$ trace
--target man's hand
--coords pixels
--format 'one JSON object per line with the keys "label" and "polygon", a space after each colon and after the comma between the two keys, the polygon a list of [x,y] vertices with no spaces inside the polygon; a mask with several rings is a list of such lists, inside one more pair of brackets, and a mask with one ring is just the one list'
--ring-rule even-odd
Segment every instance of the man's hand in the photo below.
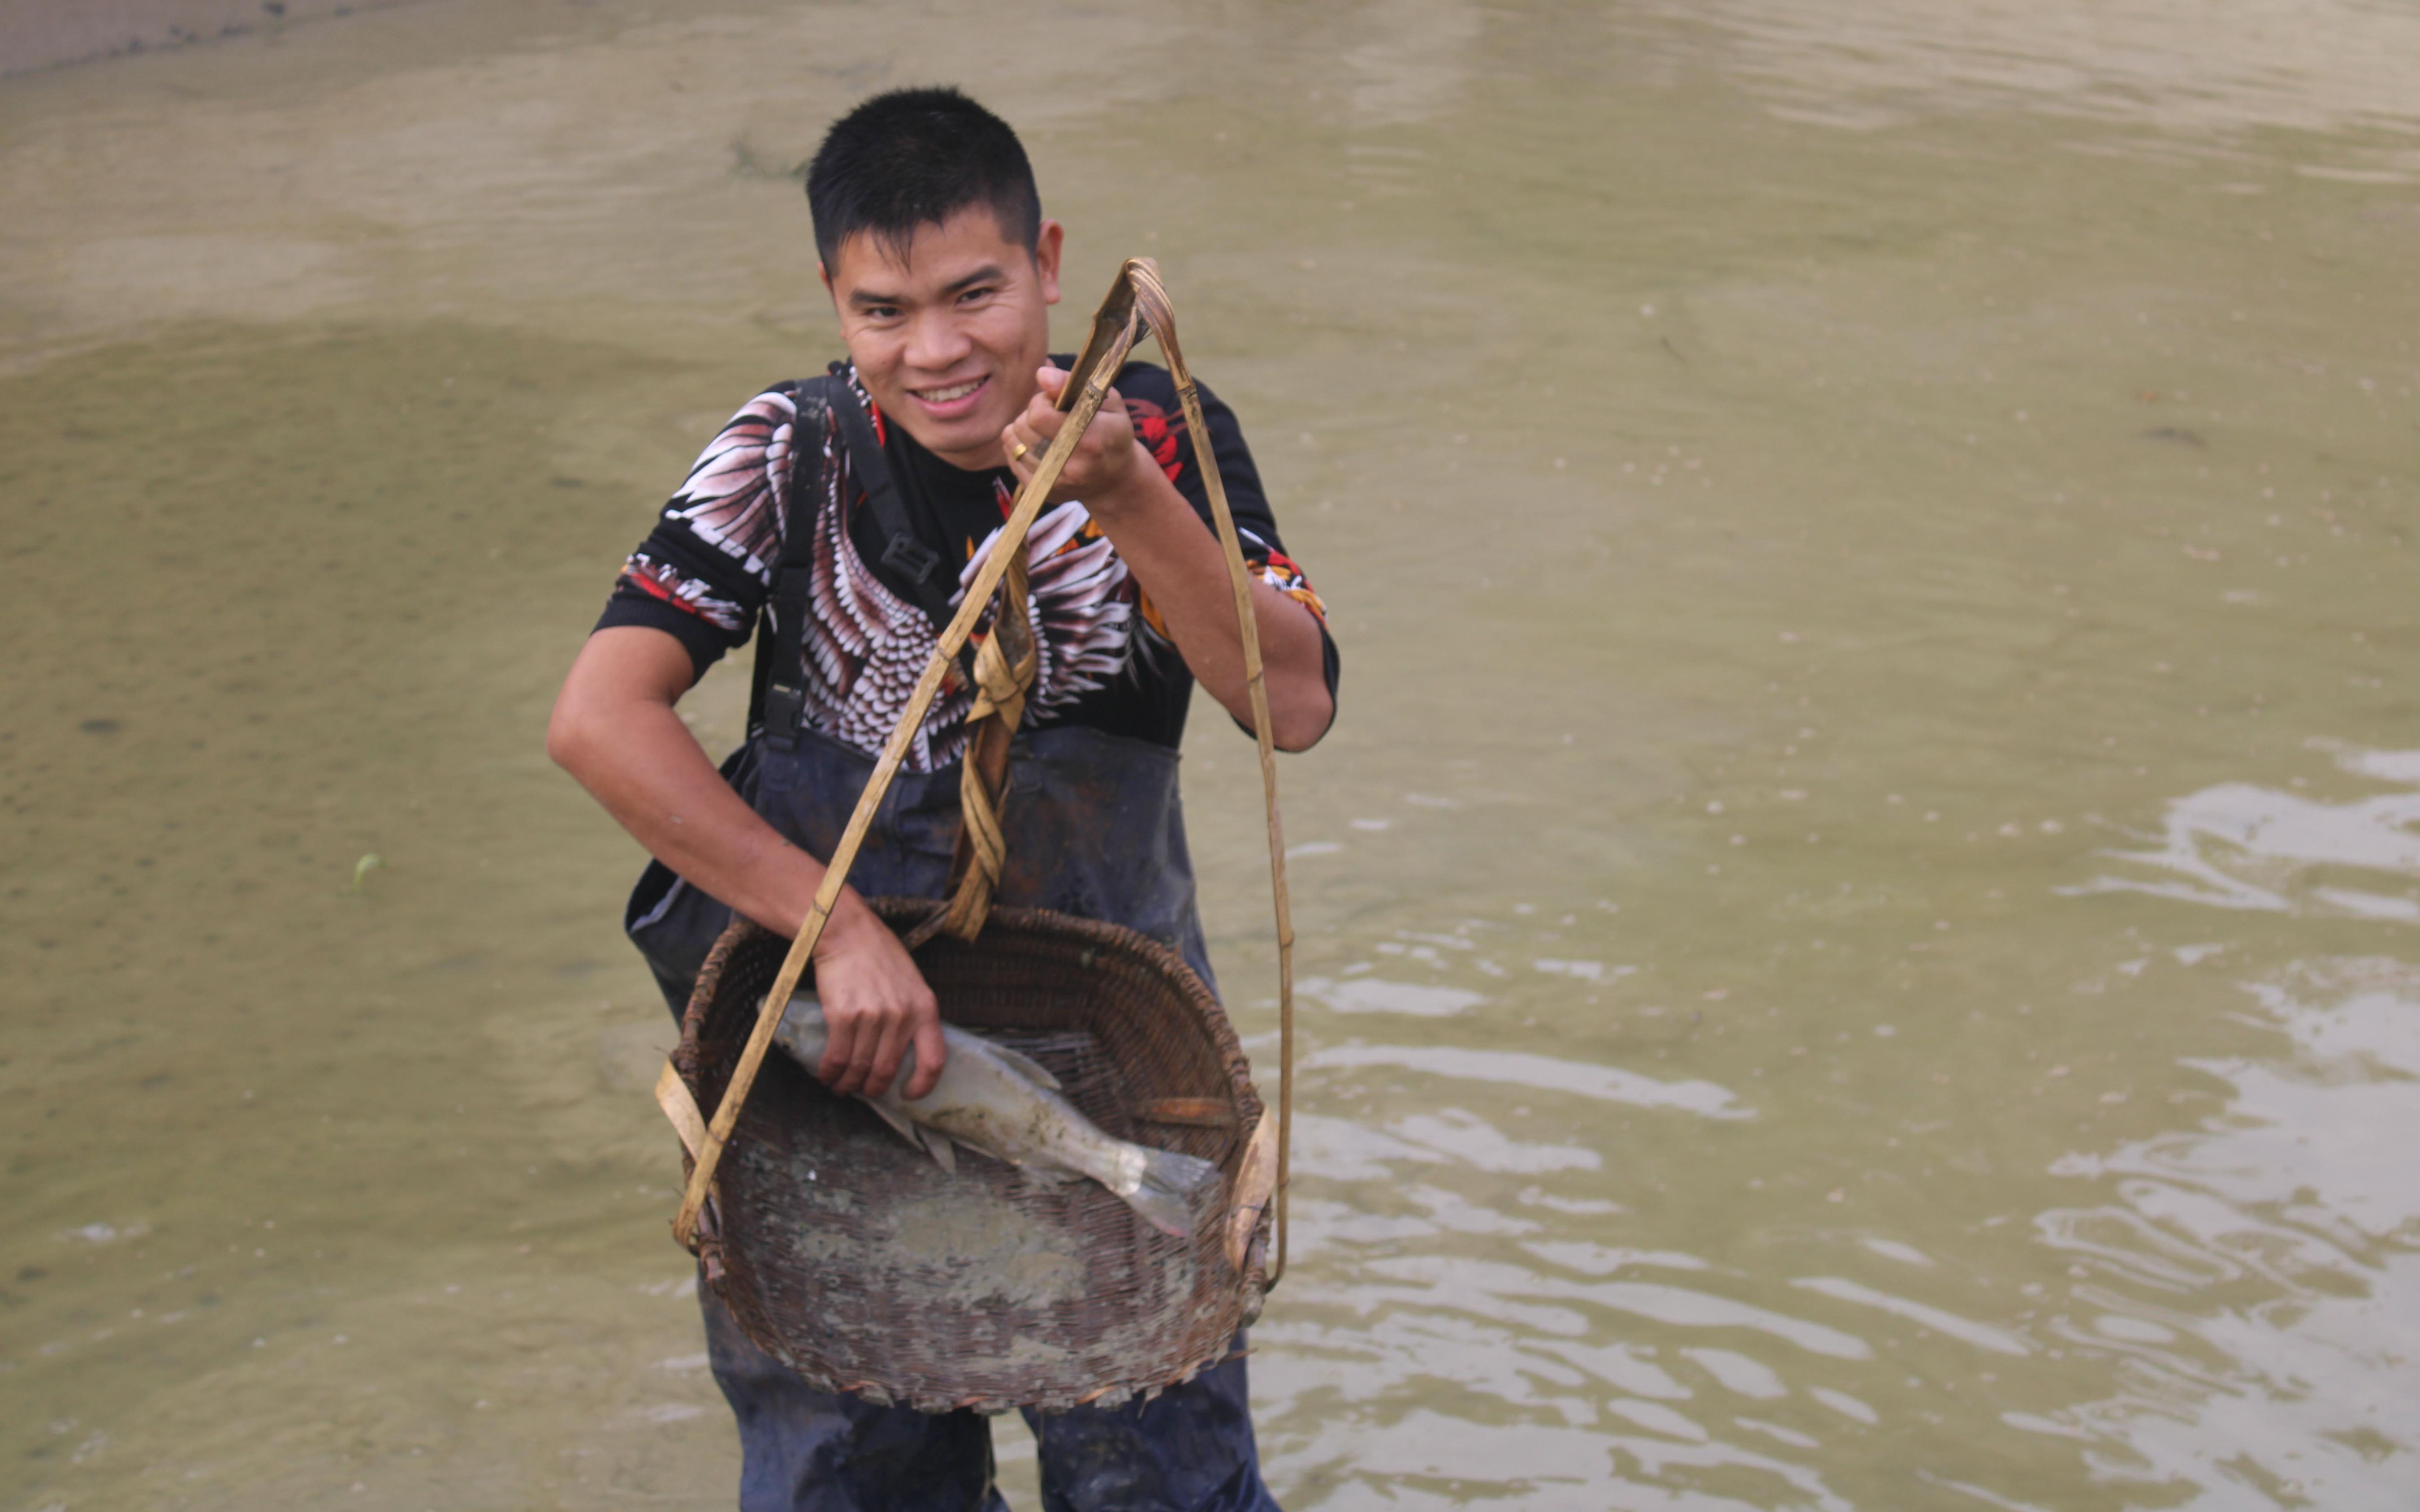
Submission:
{"label": "man's hand", "polygon": [[[1071,455],[1048,498],[1052,504],[1081,498],[1094,517],[1116,515],[1145,472],[1157,473],[1136,436],[1121,395],[1112,388]],[[1054,407],[1070,378],[1065,372],[1047,364],[1036,372],[1040,391],[1001,434],[1002,450],[1020,484],[1031,480],[1051,442],[1060,436],[1068,418]]]}
{"label": "man's hand", "polygon": [[914,1068],[902,1094],[910,1101],[929,1093],[941,1072],[947,1057],[934,995],[902,942],[868,908],[851,899],[835,911],[815,949],[815,980],[829,1032],[826,1054],[816,1074],[836,1092],[877,1097],[890,1088],[911,1043],[914,1048]]}

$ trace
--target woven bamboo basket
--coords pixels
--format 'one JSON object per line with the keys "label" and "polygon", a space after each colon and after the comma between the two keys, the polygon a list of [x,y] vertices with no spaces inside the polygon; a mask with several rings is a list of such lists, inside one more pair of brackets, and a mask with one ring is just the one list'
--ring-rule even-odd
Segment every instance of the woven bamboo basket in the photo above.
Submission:
{"label": "woven bamboo basket", "polygon": [[[1054,1073],[1076,1106],[1111,1135],[1213,1161],[1225,1176],[1186,1241],[1161,1234],[1097,1183],[1032,1184],[1008,1165],[964,1151],[949,1174],[857,1100],[835,1094],[783,1055],[768,1057],[741,1113],[699,1251],[708,1277],[750,1338],[816,1387],[930,1412],[1109,1404],[1169,1387],[1224,1359],[1238,1330],[1257,1313],[1265,1281],[1265,1211],[1239,1275],[1226,1246],[1229,1212],[1247,1145],[1264,1112],[1241,1049],[1219,1003],[1176,954],[1129,929],[1038,910],[995,908],[975,944],[939,935],[916,952],[944,1020],[1024,1051]],[[690,1002],[674,1064],[701,1111],[715,1110],[790,942],[742,919],[717,943]],[[876,903],[894,929],[930,913],[930,903]]]}

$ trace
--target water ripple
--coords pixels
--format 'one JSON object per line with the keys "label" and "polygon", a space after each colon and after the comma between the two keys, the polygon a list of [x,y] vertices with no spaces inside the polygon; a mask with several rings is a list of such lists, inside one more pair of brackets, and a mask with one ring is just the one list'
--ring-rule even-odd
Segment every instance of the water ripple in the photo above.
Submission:
{"label": "water ripple", "polygon": [[[2228,782],[2201,790],[2171,802],[2156,846],[2107,853],[2113,859],[2165,874],[2157,876],[2106,874],[2065,890],[2071,895],[2129,890],[2225,909],[2335,915],[2402,922],[2420,922],[2420,902],[2408,887],[2396,892],[2327,884],[2309,875],[2317,869],[2333,868],[2405,878],[2420,878],[2420,792],[2400,792],[2334,804],[2245,782]],[[2339,759],[2348,770],[2375,780],[2420,784],[2420,752],[2359,752]]]}
{"label": "water ripple", "polygon": [[2054,1324],[2064,1344],[2120,1360],[2128,1390],[2029,1426],[2088,1435],[2115,1448],[2110,1473],[2147,1484],[2275,1485],[2305,1505],[2400,1505],[2411,1480],[2397,1462],[2420,1436],[2420,1191],[2410,1180],[2410,1152],[2420,1138],[2420,970],[2392,961],[2358,960],[2306,965],[2251,989],[2265,1020],[2288,1038],[2287,1055],[2191,1061],[2234,1088],[2229,1111],[2193,1129],[2131,1141],[2105,1154],[2071,1153],[2054,1167],[2060,1176],[2115,1180],[2114,1201],[2042,1213],[2039,1234],[2097,1280],[2073,1294],[2089,1315]]}
{"label": "water ripple", "polygon": [[1304,1059],[1305,1067],[1319,1069],[1392,1066],[1440,1076],[1512,1085],[1650,1108],[1673,1108],[1721,1120],[1753,1119],[1753,1110],[1739,1106],[1732,1091],[1702,1080],[1667,1082],[1622,1069],[1532,1054],[1436,1046],[1348,1045],[1326,1048]]}
{"label": "water ripple", "polygon": [[1730,33],[1746,70],[1765,77],[1802,107],[1787,116],[1845,126],[1877,127],[1900,119],[1902,107],[1963,110],[2015,106],[2061,115],[2141,123],[2200,136],[2268,128],[2320,131],[2408,128],[2420,117],[2420,87],[2408,62],[2420,47],[2420,16],[2406,8],[2337,0],[2255,0],[2183,12],[2159,0],[1942,7],[1916,0],[1868,0],[1854,7],[1806,4],[1804,0],[1730,0],[1692,10]]}
{"label": "water ripple", "polygon": [[1791,1283],[1793,1287],[1887,1312],[1995,1353],[2021,1356],[2033,1352],[2027,1341],[2005,1331],[1871,1288],[1843,1277],[1797,1278]]}

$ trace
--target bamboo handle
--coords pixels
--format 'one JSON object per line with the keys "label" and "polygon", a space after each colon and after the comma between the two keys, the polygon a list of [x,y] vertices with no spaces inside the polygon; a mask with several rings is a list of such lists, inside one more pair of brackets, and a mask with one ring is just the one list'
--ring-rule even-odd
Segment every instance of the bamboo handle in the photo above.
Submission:
{"label": "bamboo handle", "polygon": [[1139,257],[1126,261],[1119,276],[1133,287],[1136,316],[1151,331],[1168,361],[1202,471],[1227,568],[1235,609],[1263,780],[1278,949],[1280,1044],[1276,1177],[1276,1244],[1264,1285],[1273,1287],[1284,1273],[1290,1229],[1287,1211],[1295,1050],[1292,953],[1295,945],[1270,712],[1249,572],[1194,383],[1181,351],[1171,305],[1154,260]]}

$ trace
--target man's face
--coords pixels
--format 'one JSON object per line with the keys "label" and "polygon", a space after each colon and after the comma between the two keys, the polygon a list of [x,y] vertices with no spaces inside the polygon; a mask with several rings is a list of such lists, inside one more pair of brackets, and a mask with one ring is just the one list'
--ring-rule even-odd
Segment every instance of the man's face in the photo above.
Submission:
{"label": "man's face", "polygon": [[1057,271],[1063,231],[1057,222],[1043,222],[1037,246],[1029,249],[1003,237],[997,216],[988,207],[970,207],[936,224],[921,225],[902,259],[868,232],[847,238],[822,274],[835,303],[844,340],[862,383],[887,417],[944,460],[968,470],[1002,465],[1000,434],[1036,393],[1035,371],[1048,356],[1047,309],[1060,299]]}

